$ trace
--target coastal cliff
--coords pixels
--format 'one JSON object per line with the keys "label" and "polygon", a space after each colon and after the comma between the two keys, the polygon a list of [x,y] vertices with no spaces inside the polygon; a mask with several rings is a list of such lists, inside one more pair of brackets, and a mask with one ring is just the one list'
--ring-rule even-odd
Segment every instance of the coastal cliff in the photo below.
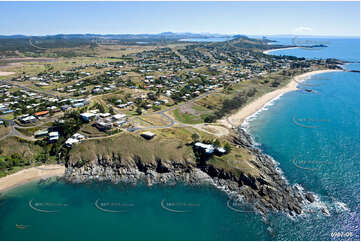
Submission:
{"label": "coastal cliff", "polygon": [[[209,161],[201,162],[197,160],[190,150],[184,150],[184,156],[176,159],[159,155],[160,150],[150,147],[149,148],[154,150],[153,158],[146,158],[135,151],[130,152],[126,155],[120,144],[114,148],[108,146],[106,151],[93,151],[91,144],[86,157],[79,155],[79,149],[69,154],[65,172],[65,177],[68,181],[75,182],[102,181],[133,183],[144,181],[149,185],[162,183],[167,184],[173,184],[177,182],[184,182],[188,184],[211,184],[226,192],[230,198],[253,204],[256,211],[263,213],[281,211],[291,215],[302,214],[304,205],[314,201],[311,194],[303,194],[297,187],[289,185],[280,172],[275,161],[253,146],[251,137],[241,128],[226,138],[233,146],[235,150],[240,149],[248,153],[248,156],[244,156],[238,160],[225,160],[224,163],[234,163],[233,170],[219,162]],[[123,138],[138,139],[129,135]],[[249,166],[238,166],[246,162]],[[103,144],[98,142],[97,148]],[[161,145],[157,148],[162,149]]]}

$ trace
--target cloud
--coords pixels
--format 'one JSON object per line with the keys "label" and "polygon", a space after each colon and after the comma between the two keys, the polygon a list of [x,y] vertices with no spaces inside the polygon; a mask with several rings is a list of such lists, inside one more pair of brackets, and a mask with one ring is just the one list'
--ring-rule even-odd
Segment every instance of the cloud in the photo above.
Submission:
{"label": "cloud", "polygon": [[294,34],[299,34],[297,35],[302,34],[308,34],[312,32],[312,28],[303,26],[299,26],[301,27],[298,27],[293,30]]}

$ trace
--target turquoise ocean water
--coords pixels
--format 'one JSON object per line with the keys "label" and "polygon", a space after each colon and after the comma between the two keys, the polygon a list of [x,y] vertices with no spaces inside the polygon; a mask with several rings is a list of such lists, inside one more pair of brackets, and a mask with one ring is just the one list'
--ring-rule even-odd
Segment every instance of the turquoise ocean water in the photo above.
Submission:
{"label": "turquoise ocean water", "polygon": [[[244,124],[262,150],[276,159],[286,178],[292,184],[298,184],[306,190],[314,192],[319,200],[314,206],[320,207],[325,205],[329,208],[330,216],[326,216],[319,212],[292,219],[282,214],[272,214],[263,219],[260,215],[250,212],[247,207],[237,207],[242,213],[229,209],[227,195],[211,187],[187,186],[180,184],[175,186],[115,185],[103,183],[89,184],[72,184],[51,181],[44,183],[32,182],[0,195],[0,240],[355,240],[359,240],[359,207],[360,127],[359,98],[360,78],[359,73],[343,72],[317,74],[305,82],[305,87],[314,89],[317,93],[308,93],[297,91],[285,94],[268,105]],[[318,50],[298,49],[278,51],[272,54],[289,54],[311,58],[337,58],[347,61],[359,61],[359,39],[321,39],[328,42],[329,47]],[[346,65],[351,69],[359,69],[359,62]],[[291,39],[277,39],[283,44]]]}

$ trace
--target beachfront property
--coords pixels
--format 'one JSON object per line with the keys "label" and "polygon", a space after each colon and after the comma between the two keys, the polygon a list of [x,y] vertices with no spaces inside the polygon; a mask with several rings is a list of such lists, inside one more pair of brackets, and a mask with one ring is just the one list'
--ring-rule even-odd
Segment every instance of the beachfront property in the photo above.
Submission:
{"label": "beachfront property", "polygon": [[196,142],[194,145],[195,148],[200,150],[207,154],[211,154],[222,155],[226,153],[227,152],[225,148],[221,147],[215,147],[215,146],[211,144],[207,144],[200,142]]}

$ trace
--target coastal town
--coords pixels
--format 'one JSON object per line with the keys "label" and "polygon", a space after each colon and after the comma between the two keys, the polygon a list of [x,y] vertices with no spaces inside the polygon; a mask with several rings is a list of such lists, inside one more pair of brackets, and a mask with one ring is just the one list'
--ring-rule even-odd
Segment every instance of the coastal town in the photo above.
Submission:
{"label": "coastal town", "polygon": [[0,241],[360,241],[360,1],[354,1],[276,1],[152,1],[0,1],[0,181]]}
{"label": "coastal town", "polygon": [[[115,40],[106,44],[99,44],[90,39],[90,45],[78,47],[82,51],[80,55],[59,53],[68,57],[48,58],[57,52],[57,48],[36,48],[41,42],[29,42],[36,51],[32,54],[40,56],[22,58],[4,57],[0,83],[0,176],[6,176],[24,168],[28,171],[27,179],[35,179],[40,175],[35,169],[49,169],[49,176],[58,175],[71,182],[103,181],[133,183],[143,179],[148,185],[178,181],[197,184],[201,181],[212,180],[216,186],[224,186],[228,195],[235,191],[250,201],[262,201],[256,208],[259,212],[274,211],[284,211],[292,216],[302,213],[302,202],[312,203],[315,199],[311,193],[300,200],[298,191],[291,188],[283,189],[286,184],[269,157],[253,147],[252,140],[240,127],[243,121],[272,99],[289,91],[299,91],[309,95],[315,95],[311,87],[302,85],[302,81],[312,74],[342,70],[341,61],[334,59],[309,59],[268,54],[269,50],[291,47],[274,44],[265,38],[255,39],[237,35],[229,40],[220,42],[184,42],[177,39],[164,44],[161,39],[154,43],[135,42],[125,44]],[[17,183],[16,172],[12,182],[7,182],[7,188]],[[286,197],[281,204],[274,203],[279,196]],[[4,56],[15,55],[19,52],[2,52]],[[265,190],[269,180],[273,190]],[[270,197],[269,201],[263,200],[264,196]],[[75,50],[68,48],[71,54]]]}
{"label": "coastal town", "polygon": [[[132,53],[102,58],[100,62],[80,64],[73,60],[71,67],[64,70],[54,69],[52,62],[44,63],[44,69],[33,73],[19,72],[2,77],[0,88],[0,124],[3,130],[9,130],[0,139],[5,140],[11,136],[51,147],[51,154],[58,163],[64,162],[64,155],[75,145],[89,139],[102,139],[122,133],[137,132],[141,134],[148,133],[148,137],[153,136],[152,130],[183,126],[192,127],[221,137],[233,124],[216,121],[232,113],[235,109],[244,105],[249,100],[273,89],[277,89],[298,74],[319,69],[339,69],[337,60],[310,60],[288,56],[280,57],[261,53],[266,49],[272,48],[267,41],[252,39],[242,36],[229,41],[218,43],[188,43],[177,46],[155,47],[145,50],[134,48]],[[254,50],[243,46],[245,41],[253,41],[254,46],[260,48]]]}

